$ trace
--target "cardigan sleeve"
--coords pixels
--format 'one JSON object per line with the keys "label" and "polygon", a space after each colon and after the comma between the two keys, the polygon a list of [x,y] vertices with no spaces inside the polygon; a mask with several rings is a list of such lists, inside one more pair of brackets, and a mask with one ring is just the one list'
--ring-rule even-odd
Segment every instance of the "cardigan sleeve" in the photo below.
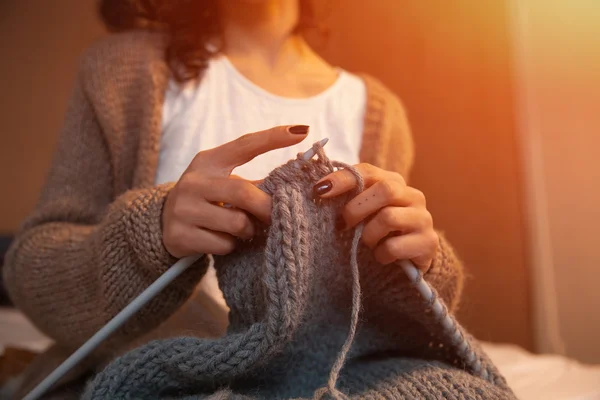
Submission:
{"label": "cardigan sleeve", "polygon": [[[363,146],[362,161],[373,163],[381,168],[400,173],[408,183],[414,159],[414,143],[405,108],[398,97],[378,81],[368,76],[363,76],[368,94],[364,143],[376,150],[374,155]],[[372,310],[392,310],[411,313],[410,304],[406,297],[407,293],[412,293],[408,280],[399,265],[392,264],[361,271],[366,276],[362,279],[365,292],[365,300],[373,303]],[[462,290],[464,278],[462,264],[442,232],[438,232],[440,243],[431,267],[424,275],[424,279],[435,289],[451,311],[455,311],[458,305]]]}
{"label": "cardigan sleeve", "polygon": [[[78,77],[48,177],[36,208],[23,225],[8,253],[3,272],[9,295],[14,302],[40,330],[66,349],[74,349],[83,343],[176,261],[165,249],[162,242],[161,215],[164,202],[172,184],[126,191],[118,196],[114,195],[110,152],[92,103],[84,85],[85,73],[83,67]],[[208,266],[207,257],[202,258],[135,315],[110,341],[111,344],[126,342],[156,327],[177,309],[189,297]]]}

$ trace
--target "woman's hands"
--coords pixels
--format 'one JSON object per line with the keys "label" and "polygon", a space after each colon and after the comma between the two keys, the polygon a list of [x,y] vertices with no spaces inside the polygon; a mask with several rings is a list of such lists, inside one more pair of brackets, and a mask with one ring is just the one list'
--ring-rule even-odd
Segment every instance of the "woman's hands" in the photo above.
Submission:
{"label": "woman's hands", "polygon": [[[412,260],[423,272],[429,268],[439,245],[439,238],[433,227],[432,217],[426,207],[425,197],[422,192],[408,186],[401,175],[375,167],[369,164],[360,164],[355,166],[365,181],[365,190],[347,204],[338,219],[338,230],[350,229],[365,220],[362,241],[373,250],[375,259],[382,264],[388,264],[401,259]],[[323,198],[330,198],[340,195],[356,188],[357,182],[353,174],[345,170],[340,170],[326,176],[314,186],[314,195]]]}
{"label": "woman's hands", "polygon": [[[178,258],[195,254],[212,254],[223,255],[233,251],[236,237],[249,240],[254,234],[254,227],[248,215],[249,213],[264,222],[269,223],[271,211],[271,197],[258,188],[250,181],[230,176],[233,169],[250,161],[257,156],[272,150],[286,147],[299,143],[307,136],[308,127],[303,125],[290,127],[284,126],[246,135],[216,148],[198,153],[167,197],[162,216],[163,242],[166,249],[173,256]],[[230,204],[232,208],[221,207],[223,203]]]}
{"label": "woman's hands", "polygon": [[[250,161],[255,157],[268,151],[293,145],[303,141],[309,131],[307,126],[288,127],[284,126],[246,135],[216,148],[198,153],[168,196],[162,214],[163,242],[168,252],[178,258],[195,254],[226,254],[234,250],[235,238],[250,239],[255,233],[249,214],[266,223],[270,223],[271,197],[256,187],[254,183],[230,175],[233,169]],[[382,264],[389,264],[400,259],[411,259],[423,272],[429,268],[439,244],[439,239],[434,229],[431,215],[426,208],[425,197],[420,191],[408,186],[400,174],[383,170],[368,164],[360,164],[356,167],[363,177],[366,189],[346,205],[339,219],[339,229],[350,229],[362,221],[366,222],[362,236],[364,243],[374,251],[375,258]],[[357,183],[354,175],[347,171],[341,170],[322,178],[314,187],[314,194],[323,198],[335,197],[354,189]],[[222,207],[222,203],[231,204],[231,208]]]}

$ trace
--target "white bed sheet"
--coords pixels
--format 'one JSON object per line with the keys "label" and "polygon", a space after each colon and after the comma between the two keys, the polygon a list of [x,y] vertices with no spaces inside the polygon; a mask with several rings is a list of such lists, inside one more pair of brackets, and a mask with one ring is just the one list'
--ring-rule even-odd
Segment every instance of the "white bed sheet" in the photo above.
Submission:
{"label": "white bed sheet", "polygon": [[[505,377],[519,399],[528,400],[600,400],[600,366],[587,366],[565,357],[550,355],[534,355],[514,345],[483,343],[483,348]],[[0,309],[0,355],[6,346],[23,348],[35,351],[41,351],[51,344],[50,340],[36,329],[21,313],[12,309]]]}
{"label": "white bed sheet", "polygon": [[574,360],[565,357],[554,355],[538,355],[532,354],[517,346],[513,345],[483,343],[484,350],[505,377],[518,398],[522,400],[593,400],[600,399],[600,365],[594,366],[582,364]]}
{"label": "white bed sheet", "polygon": [[40,332],[25,318],[23,314],[14,309],[0,307],[0,354],[3,354],[5,347],[11,347],[24,349],[36,352],[40,352],[46,349],[52,342],[49,338]]}

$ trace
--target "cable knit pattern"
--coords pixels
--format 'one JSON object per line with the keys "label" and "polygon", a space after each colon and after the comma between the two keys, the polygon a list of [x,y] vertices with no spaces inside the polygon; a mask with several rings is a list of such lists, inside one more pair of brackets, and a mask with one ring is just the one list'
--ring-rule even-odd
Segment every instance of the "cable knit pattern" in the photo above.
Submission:
{"label": "cable knit pattern", "polygon": [[[144,398],[245,398],[278,399],[319,398],[392,399],[426,397],[433,398],[510,399],[514,396],[496,369],[461,327],[445,331],[441,322],[425,311],[433,305],[414,294],[410,285],[395,288],[401,298],[415,298],[416,302],[396,303],[397,311],[388,315],[387,326],[377,333],[364,324],[359,329],[350,356],[341,372],[336,390],[324,390],[331,369],[352,327],[349,309],[360,307],[360,302],[353,302],[352,293],[359,294],[361,289],[353,285],[352,262],[359,260],[359,271],[399,267],[379,265],[361,245],[361,258],[356,257],[359,245],[353,232],[338,233],[334,227],[335,217],[348,198],[315,201],[311,188],[322,177],[334,170],[322,152],[316,161],[294,160],[272,172],[260,187],[273,197],[272,224],[265,233],[247,242],[242,242],[233,254],[215,259],[221,286],[231,310],[231,324],[227,335],[220,339],[176,338],[152,342],[117,359],[94,379],[84,396],[86,400]],[[410,331],[413,325],[421,324],[447,344],[458,363],[453,366],[434,354],[420,354],[410,357],[405,352],[402,339],[396,337],[394,327],[403,314],[412,316],[411,322],[400,321],[401,327]],[[362,274],[360,281],[368,279],[368,274]]]}
{"label": "cable knit pattern", "polygon": [[[46,375],[51,365],[57,365],[109,320],[174,262],[162,245],[160,214],[171,185],[154,186],[160,139],[161,114],[169,70],[163,60],[165,39],[161,34],[140,31],[111,35],[98,41],[85,52],[51,168],[36,208],[24,223],[9,252],[3,270],[6,285],[12,299],[34,324],[55,341],[56,345],[32,364],[26,374],[20,394],[24,394]],[[189,320],[177,318],[178,325],[166,327],[168,320],[192,294],[207,265],[203,259],[142,310],[89,360],[61,384],[65,392],[57,391],[59,398],[72,398],[67,382],[98,366],[105,364],[143,338],[150,339],[160,323],[164,332],[184,332],[202,336],[225,330],[224,326],[207,332],[206,326],[215,324],[206,319],[210,312]],[[361,161],[398,172],[408,179],[413,160],[413,144],[404,109],[398,98],[375,79],[362,74],[367,90],[367,96]],[[385,319],[385,310],[395,311],[396,305],[404,300],[406,280],[400,268],[387,268],[361,272],[371,277],[363,279],[365,301],[363,319],[373,321],[374,329]],[[459,301],[463,269],[442,236],[441,250],[426,278],[435,287],[452,310]],[[265,314],[264,302],[237,304],[231,322],[233,326],[243,326]],[[246,298],[260,285],[257,280],[253,286],[242,286],[237,297]],[[405,312],[403,319],[410,323],[409,313]]]}

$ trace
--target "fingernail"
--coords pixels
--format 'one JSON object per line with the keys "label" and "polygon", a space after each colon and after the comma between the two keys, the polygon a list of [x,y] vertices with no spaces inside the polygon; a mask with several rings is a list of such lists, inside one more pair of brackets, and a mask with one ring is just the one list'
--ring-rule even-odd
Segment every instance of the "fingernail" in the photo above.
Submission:
{"label": "fingernail", "polygon": [[345,229],[346,225],[344,218],[340,215],[341,216],[338,216],[335,222],[335,226],[336,230],[341,231]]}
{"label": "fingernail", "polygon": [[313,188],[313,194],[316,196],[320,196],[325,194],[329,192],[332,188],[332,183],[329,179],[324,181],[316,184]]}
{"label": "fingernail", "polygon": [[288,128],[288,132],[292,134],[307,134],[309,130],[309,126],[305,125],[297,125],[289,127]]}

